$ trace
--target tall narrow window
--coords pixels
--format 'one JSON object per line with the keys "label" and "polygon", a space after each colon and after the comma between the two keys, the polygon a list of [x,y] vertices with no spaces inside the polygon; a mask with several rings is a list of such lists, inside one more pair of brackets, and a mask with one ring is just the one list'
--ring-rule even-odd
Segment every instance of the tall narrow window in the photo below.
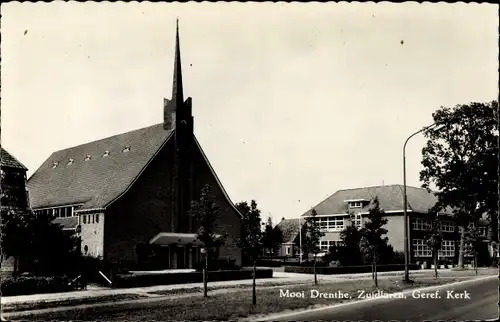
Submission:
{"label": "tall narrow window", "polygon": [[88,216],[84,215],[82,216],[83,218],[83,224],[86,224],[86,217]]}
{"label": "tall narrow window", "polygon": [[99,214],[96,214],[96,218],[95,219],[96,223],[99,223]]}

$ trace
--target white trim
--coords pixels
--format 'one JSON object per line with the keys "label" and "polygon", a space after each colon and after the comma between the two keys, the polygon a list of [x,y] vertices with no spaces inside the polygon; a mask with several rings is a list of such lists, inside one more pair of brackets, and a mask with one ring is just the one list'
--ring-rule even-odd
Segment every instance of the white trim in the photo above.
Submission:
{"label": "white trim", "polygon": [[95,213],[101,213],[105,211],[107,209],[103,208],[90,208],[86,209],[82,209],[76,210],[74,211],[75,215],[76,216],[84,214]]}
{"label": "white trim", "polygon": [[66,204],[55,206],[46,207],[38,208],[33,208],[32,207],[33,211],[46,210],[58,208],[72,207],[81,206],[84,204],[82,203],[77,203],[73,204]]}
{"label": "white trim", "polygon": [[[402,216],[404,212],[403,208],[402,210],[391,210],[385,211],[384,209],[384,213],[388,214],[395,213],[401,213]],[[370,213],[368,212],[359,212],[363,215],[366,215]],[[413,210],[409,209],[407,209],[407,213],[414,212]]]}
{"label": "white trim", "polygon": [[[323,214],[319,215],[319,214],[315,216],[316,218],[321,217],[347,217],[350,215],[347,213],[343,213],[339,214]],[[302,218],[307,218],[312,217],[311,215],[303,215]]]}
{"label": "white trim", "polygon": [[343,201],[346,202],[348,203],[351,202],[370,202],[370,200],[364,199],[360,198],[362,199],[347,199]]}

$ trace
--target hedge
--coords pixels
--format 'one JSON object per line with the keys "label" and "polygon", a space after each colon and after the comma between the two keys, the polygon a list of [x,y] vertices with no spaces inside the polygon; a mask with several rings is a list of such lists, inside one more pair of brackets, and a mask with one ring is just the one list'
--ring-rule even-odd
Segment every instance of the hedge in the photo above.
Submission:
{"label": "hedge", "polygon": [[[139,274],[117,274],[114,280],[113,287],[121,288],[138,287],[142,287],[158,285],[185,284],[186,283],[199,283],[203,282],[203,274],[200,272],[180,272],[178,273],[148,274],[147,273]],[[252,270],[246,270],[227,271],[208,271],[208,282],[221,281],[252,279]],[[256,273],[256,278],[273,278],[273,271],[270,269],[257,269]]]}
{"label": "hedge", "polygon": [[47,277],[25,276],[18,277],[11,277],[1,281],[0,289],[2,296],[10,296],[25,295],[47,293],[57,293],[70,291],[74,289],[69,285],[71,279],[67,277]]}
{"label": "hedge", "polygon": [[[372,265],[365,265],[363,266],[348,266],[332,267],[316,266],[316,273],[319,274],[329,275],[336,274],[364,273],[372,273]],[[294,266],[285,266],[284,272],[296,273],[313,274],[314,272],[314,267]],[[377,272],[401,271],[405,269],[403,264],[390,264],[388,265],[377,265]],[[420,268],[418,264],[410,264],[409,267],[410,270],[416,270]]]}

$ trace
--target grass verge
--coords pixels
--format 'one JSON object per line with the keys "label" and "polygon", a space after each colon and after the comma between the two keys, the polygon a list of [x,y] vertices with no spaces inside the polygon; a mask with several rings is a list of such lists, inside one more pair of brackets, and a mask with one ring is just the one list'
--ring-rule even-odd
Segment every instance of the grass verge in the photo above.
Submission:
{"label": "grass verge", "polygon": [[[39,301],[32,303],[22,303],[16,304],[2,305],[2,310],[4,313],[22,311],[27,311],[35,309],[42,309],[58,307],[71,306],[75,305],[75,299],[67,299],[69,300],[47,301]],[[106,302],[116,302],[128,300],[133,300],[140,299],[148,297],[142,295],[136,294],[118,294],[116,295],[105,295],[79,299],[77,300],[78,304],[92,304]]]}
{"label": "grass verge", "polygon": [[[164,295],[162,296],[196,293],[203,293],[203,287],[194,287],[196,288],[191,288],[171,290],[148,292],[148,294],[157,295]],[[291,284],[298,285],[306,284],[309,282],[297,281],[284,281],[282,282],[271,282],[258,284],[256,285],[257,289],[262,288],[280,286],[285,286]],[[245,284],[243,285],[232,285],[212,287],[208,286],[208,292],[210,293],[211,291],[229,289],[249,289],[253,286],[250,284]]]}
{"label": "grass verge", "polygon": [[280,287],[257,290],[257,305],[252,307],[252,293],[248,289],[215,294],[206,298],[198,296],[179,298],[170,298],[157,302],[143,302],[122,307],[88,307],[84,309],[77,309],[60,312],[53,312],[23,317],[27,319],[62,320],[102,320],[111,321],[134,320],[138,321],[163,320],[235,320],[251,316],[303,309],[333,304],[357,299],[359,290],[370,292],[379,290],[388,293],[398,292],[409,289],[450,283],[464,280],[464,277],[450,277],[445,279],[421,278],[415,279],[414,284],[403,284],[400,278],[379,280],[379,288],[373,288],[373,281],[369,280],[325,282],[316,286],[310,284],[286,287],[291,292],[303,292],[308,295],[311,290],[316,290],[320,292],[335,292],[339,290],[350,294],[351,299],[311,298],[307,296],[303,298],[286,298],[280,297],[280,290],[286,289]]}

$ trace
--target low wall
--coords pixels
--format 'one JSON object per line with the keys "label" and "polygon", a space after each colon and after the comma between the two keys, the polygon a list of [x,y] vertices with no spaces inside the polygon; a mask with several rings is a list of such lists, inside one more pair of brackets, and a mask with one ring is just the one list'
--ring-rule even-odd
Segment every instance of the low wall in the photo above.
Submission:
{"label": "low wall", "polygon": [[[320,266],[316,267],[316,273],[325,275],[344,274],[367,273],[372,273],[372,266],[368,265],[362,266],[355,266],[333,267],[328,267]],[[286,266],[284,272],[295,273],[314,274],[314,267]],[[377,272],[402,271],[404,270],[404,264],[393,264],[391,265],[377,265]],[[410,264],[409,267],[410,270],[418,270],[420,267],[416,264]]]}
{"label": "low wall", "polygon": [[[113,287],[120,288],[137,287],[141,287],[159,285],[185,284],[190,283],[199,283],[203,282],[203,276],[202,272],[180,272],[178,273],[148,274],[135,275],[137,274],[120,274],[115,276]],[[234,270],[230,271],[227,270],[223,271],[208,271],[208,282],[223,281],[238,280],[253,279],[253,274],[252,270]],[[273,271],[270,269],[257,269],[256,274],[256,278],[273,278]]]}

